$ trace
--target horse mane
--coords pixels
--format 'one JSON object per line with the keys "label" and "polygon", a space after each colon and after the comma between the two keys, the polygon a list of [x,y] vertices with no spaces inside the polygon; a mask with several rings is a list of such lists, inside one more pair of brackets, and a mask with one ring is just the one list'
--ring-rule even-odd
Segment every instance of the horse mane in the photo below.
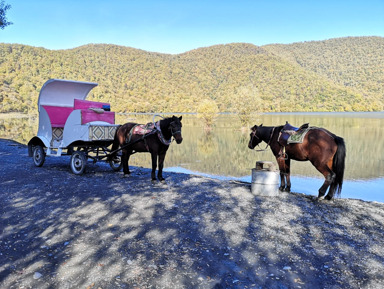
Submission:
{"label": "horse mane", "polygon": [[278,131],[279,132],[283,129],[284,125],[280,125],[282,126],[277,126],[275,127],[275,131]]}
{"label": "horse mane", "polygon": [[169,125],[173,118],[174,117],[167,117],[169,118],[164,118],[160,120],[160,123],[164,125]]}
{"label": "horse mane", "polygon": [[283,125],[281,126],[272,127],[273,132],[272,130],[270,137],[271,141],[272,141],[273,138],[276,134],[278,139],[279,132],[280,133],[283,128]]}
{"label": "horse mane", "polygon": [[164,132],[165,132],[168,126],[169,126],[173,119],[173,117],[169,117],[167,118],[161,119],[160,122],[160,127],[163,133]]}
{"label": "horse mane", "polygon": [[159,120],[160,128],[162,134],[167,140],[170,139],[171,139],[172,135],[168,128],[169,127],[171,122],[173,121],[175,117],[174,116],[166,118]]}

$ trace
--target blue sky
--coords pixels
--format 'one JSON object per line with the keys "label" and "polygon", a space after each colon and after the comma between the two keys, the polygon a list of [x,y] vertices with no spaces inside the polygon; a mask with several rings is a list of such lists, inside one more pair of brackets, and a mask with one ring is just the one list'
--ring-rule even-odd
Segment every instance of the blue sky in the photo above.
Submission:
{"label": "blue sky", "polygon": [[274,43],[289,43],[352,36],[384,36],[384,0],[305,0],[301,1],[289,0],[237,0],[233,1],[223,0],[194,0],[190,1],[176,0],[135,0],[91,0],[4,0],[13,7],[6,14],[9,21],[15,23],[0,31],[0,43],[17,43],[57,50],[72,48],[91,43],[101,43],[122,45],[155,52],[177,54],[201,47],[237,42],[251,43],[259,46]]}

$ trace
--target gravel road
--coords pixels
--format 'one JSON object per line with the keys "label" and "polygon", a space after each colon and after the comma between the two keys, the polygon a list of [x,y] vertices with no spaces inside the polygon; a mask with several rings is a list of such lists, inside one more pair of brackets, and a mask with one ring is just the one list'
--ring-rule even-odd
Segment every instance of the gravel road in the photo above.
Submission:
{"label": "gravel road", "polygon": [[166,183],[151,183],[149,168],[134,167],[130,178],[114,172],[104,163],[88,164],[86,173],[80,177],[70,173],[68,157],[47,158],[43,167],[37,169],[27,154],[27,147],[9,140],[0,139],[0,288],[242,288],[384,288],[384,204],[350,199],[337,199],[331,202],[317,202],[314,197],[295,193],[282,193],[277,197],[254,196],[250,192],[250,185],[185,174],[165,173]]}

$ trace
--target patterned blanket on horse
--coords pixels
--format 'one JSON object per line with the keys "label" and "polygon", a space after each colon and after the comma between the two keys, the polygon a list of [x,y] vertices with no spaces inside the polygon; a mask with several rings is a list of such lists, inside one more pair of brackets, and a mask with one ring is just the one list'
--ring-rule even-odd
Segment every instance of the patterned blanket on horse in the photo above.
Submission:
{"label": "patterned blanket on horse", "polygon": [[310,128],[308,123],[304,124],[298,128],[291,125],[287,122],[286,123],[280,132],[278,139],[279,144],[283,146],[284,147],[290,144],[302,143],[304,139],[305,135],[306,135]]}
{"label": "patterned blanket on horse", "polygon": [[155,130],[155,124],[153,123],[148,123],[146,124],[138,124],[136,125],[132,128],[131,133],[135,135],[145,135],[151,133]]}
{"label": "patterned blanket on horse", "polygon": [[160,123],[159,121],[155,123],[139,124],[135,125],[131,130],[129,134],[129,139],[128,137],[127,142],[128,144],[131,140],[132,135],[140,135],[144,138],[147,135],[157,133],[159,139],[162,143],[166,145],[170,145],[171,143],[171,139],[167,140],[163,135],[160,128]]}
{"label": "patterned blanket on horse", "polygon": [[302,143],[305,136],[310,129],[311,128],[309,128],[302,130],[298,131],[294,134],[290,135],[287,141],[288,144],[295,143]]}

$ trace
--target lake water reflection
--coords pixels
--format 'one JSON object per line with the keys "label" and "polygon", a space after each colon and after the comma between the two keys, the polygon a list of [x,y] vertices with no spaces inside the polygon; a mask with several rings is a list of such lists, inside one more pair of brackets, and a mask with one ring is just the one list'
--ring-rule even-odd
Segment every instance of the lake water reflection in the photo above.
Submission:
{"label": "lake water reflection", "polygon": [[[345,181],[342,193],[343,197],[350,197],[384,202],[383,190],[384,186],[384,153],[382,149],[384,145],[384,112],[375,113],[293,113],[265,114],[255,117],[252,124],[263,124],[267,126],[281,125],[287,121],[296,126],[307,123],[313,126],[323,127],[344,138],[347,150]],[[239,129],[239,123],[236,116],[230,115],[220,115],[213,130],[208,134],[202,130],[200,121],[193,115],[183,115],[183,143],[179,145],[173,143],[170,148],[165,161],[165,170],[192,172],[243,180],[250,181],[251,168],[255,166],[256,160],[275,161],[269,148],[263,152],[252,151],[247,147],[250,130],[243,132]],[[322,176],[309,162],[300,162],[292,161],[292,191],[310,194],[316,194],[323,181]],[[0,137],[15,140],[25,144],[36,134],[38,122],[37,117],[21,118],[6,117],[8,118],[0,118]],[[152,115],[118,115],[117,122],[122,123],[133,121],[144,123],[152,121]],[[131,157],[131,165],[150,167],[150,154],[136,154]],[[260,147],[265,148],[265,142]]]}
{"label": "lake water reflection", "polygon": [[[285,124],[286,120],[293,125],[298,126],[304,123],[308,123],[312,126],[323,127],[344,138],[347,150],[345,178],[342,195],[344,197],[384,202],[384,153],[382,149],[384,145],[384,113],[380,112],[376,113],[295,113],[265,114],[258,117],[252,124],[262,124],[270,126]],[[199,125],[192,122],[184,129],[183,134],[186,140],[181,146],[172,146],[171,151],[171,158],[167,160],[167,166],[180,167],[193,171],[220,176],[232,177],[244,181],[251,181],[250,170],[254,167],[257,160],[276,161],[269,148],[263,152],[252,151],[247,147],[250,131],[243,133],[230,124],[236,123],[236,116],[221,116],[218,120],[214,129],[210,135],[206,135],[201,129]],[[316,195],[319,188],[323,182],[323,176],[308,162],[302,162],[292,161],[292,191]],[[263,143],[260,147],[264,149],[267,144]]]}

